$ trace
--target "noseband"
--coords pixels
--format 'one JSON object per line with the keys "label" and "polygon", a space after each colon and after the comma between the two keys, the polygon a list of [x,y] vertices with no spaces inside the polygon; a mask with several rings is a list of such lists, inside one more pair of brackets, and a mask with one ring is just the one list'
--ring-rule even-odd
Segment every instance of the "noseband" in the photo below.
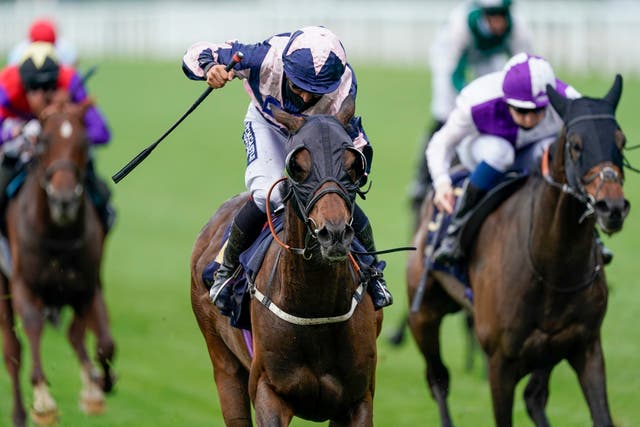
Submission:
{"label": "noseband", "polygon": [[[339,195],[345,202],[350,213],[349,225],[353,222],[353,216],[354,204],[341,184],[334,178],[325,178],[315,186],[311,192],[312,197],[305,206],[302,201],[302,195],[294,182],[289,181],[289,193],[283,198],[283,202],[292,197],[295,201],[298,208],[299,215],[305,224],[311,236],[315,239],[318,231],[316,221],[310,215],[313,208],[321,198],[328,194],[334,193]],[[336,185],[320,189],[325,183],[333,183]]]}
{"label": "noseband", "polygon": [[[328,178],[324,180],[315,187],[313,196],[306,206],[301,202],[299,193],[295,188],[295,184],[289,181],[290,186],[289,191],[283,198],[282,202],[284,203],[293,197],[298,208],[297,210],[299,215],[307,227],[308,232],[305,239],[305,244],[304,248],[295,248],[281,241],[278,237],[274,227],[270,209],[269,209],[272,190],[281,182],[289,180],[286,176],[274,181],[267,194],[266,209],[268,224],[272,235],[276,242],[282,247],[292,252],[303,256],[303,258],[309,260],[312,256],[311,250],[316,246],[317,235],[318,231],[316,221],[308,215],[320,199],[326,195],[332,193],[338,194],[345,202],[351,214],[348,224],[352,224],[354,204],[349,198],[346,192],[337,180],[332,178]],[[314,192],[327,182],[332,182],[336,183],[337,187],[330,187]],[[350,259],[356,270],[360,269],[351,252],[349,254]],[[315,240],[310,244],[310,238]]]}

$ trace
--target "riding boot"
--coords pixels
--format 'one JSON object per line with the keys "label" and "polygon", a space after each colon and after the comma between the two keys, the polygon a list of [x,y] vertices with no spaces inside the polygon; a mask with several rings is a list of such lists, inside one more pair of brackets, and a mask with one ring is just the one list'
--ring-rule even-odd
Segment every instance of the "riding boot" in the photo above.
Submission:
{"label": "riding boot", "polygon": [[[384,261],[379,261],[376,255],[373,255],[373,263],[369,266],[363,266],[368,279],[367,290],[372,299],[376,311],[393,303],[393,298],[384,279],[382,269],[385,265]],[[366,225],[355,232],[356,236],[367,252],[374,252],[376,251],[372,228],[367,218]]]}
{"label": "riding boot", "polygon": [[603,265],[608,265],[612,262],[613,256],[613,252],[605,246],[603,241],[601,239],[598,230],[594,228],[594,239],[597,246],[600,250],[602,257]]}
{"label": "riding boot", "polygon": [[439,263],[446,264],[454,264],[458,263],[464,258],[464,254],[460,245],[460,231],[468,219],[473,209],[484,196],[487,191],[479,188],[469,182],[460,202],[459,202],[451,220],[451,222],[447,229],[447,234],[434,254],[434,260]]}
{"label": "riding boot", "polygon": [[95,207],[106,235],[112,227],[115,221],[116,213],[112,205],[110,204],[111,192],[106,182],[97,175],[92,161],[88,161],[85,179],[85,183],[88,194]]}
{"label": "riding boot", "polygon": [[233,294],[233,286],[230,286],[240,271],[240,264],[239,257],[256,239],[265,223],[266,219],[266,214],[260,210],[253,200],[249,200],[237,213],[231,225],[230,232],[224,251],[222,263],[215,274],[214,283],[211,288],[209,293],[211,301],[224,314],[229,313],[232,302]]}

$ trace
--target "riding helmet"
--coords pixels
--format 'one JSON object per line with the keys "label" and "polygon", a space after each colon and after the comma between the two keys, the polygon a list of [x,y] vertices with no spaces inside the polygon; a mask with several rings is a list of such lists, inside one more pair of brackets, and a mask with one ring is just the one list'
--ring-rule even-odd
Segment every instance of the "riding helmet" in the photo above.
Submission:
{"label": "riding helmet", "polygon": [[19,62],[19,73],[25,90],[48,89],[55,89],[59,73],[59,66],[58,61],[53,44],[45,42],[35,42],[30,44]]}
{"label": "riding helmet", "polygon": [[546,92],[546,86],[550,85],[555,88],[555,74],[550,64],[543,57],[523,53],[519,53],[511,58],[504,66],[505,73],[502,87],[505,101],[512,106],[525,109],[534,109],[544,107],[550,103]]}
{"label": "riding helmet", "polygon": [[346,66],[346,54],[340,41],[335,34],[326,28],[317,26],[303,28],[293,33],[283,52],[284,74],[295,85],[306,92],[318,94],[324,94],[332,92],[338,88]]}

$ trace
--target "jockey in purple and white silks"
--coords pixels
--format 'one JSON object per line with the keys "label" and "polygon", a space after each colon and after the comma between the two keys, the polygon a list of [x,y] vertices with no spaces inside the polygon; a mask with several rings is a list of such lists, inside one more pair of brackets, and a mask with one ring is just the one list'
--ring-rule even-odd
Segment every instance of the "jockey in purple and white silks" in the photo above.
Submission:
{"label": "jockey in purple and white silks", "polygon": [[[429,61],[431,76],[431,113],[433,122],[428,129],[422,142],[424,151],[430,138],[444,123],[455,106],[456,97],[469,82],[484,75],[501,70],[510,57],[519,52],[532,52],[532,35],[525,22],[513,9],[511,0],[466,0],[453,9],[444,25],[438,32],[430,48]],[[418,212],[431,181],[425,160],[421,157],[416,175],[410,189],[410,194],[414,211]]]}
{"label": "jockey in purple and white silks", "polygon": [[[222,264],[216,275],[215,282],[210,291],[212,302],[221,309],[228,306],[233,292],[228,285],[239,265],[239,256],[256,238],[266,220],[266,209],[279,207],[283,204],[277,191],[272,193],[269,207],[266,200],[269,187],[282,176],[285,165],[285,145],[288,135],[287,129],[274,118],[270,107],[275,106],[289,113],[303,115],[336,114],[347,95],[357,96],[356,77],[346,58],[345,50],[336,35],[324,27],[314,26],[301,29],[295,32],[275,35],[260,43],[246,44],[235,41],[219,44],[200,42],[189,47],[183,58],[183,70],[189,79],[204,80],[213,88],[220,88],[234,78],[242,79],[251,100],[244,121],[243,139],[247,155],[245,183],[250,195],[249,201],[240,209],[233,221]],[[367,161],[367,174],[371,171],[372,149],[363,130],[360,118],[354,116],[350,123],[350,135],[356,148],[362,151]],[[365,213],[356,205],[353,224],[356,236],[371,253],[375,248],[371,227]],[[370,283],[368,288],[376,309],[392,304],[392,298],[381,276],[375,283]],[[225,68],[236,51],[244,53],[244,59],[227,73]]]}
{"label": "jockey in purple and white silks", "polygon": [[459,246],[459,232],[472,209],[486,193],[498,183],[509,169],[516,167],[530,167],[546,147],[554,141],[563,125],[562,120],[550,104],[546,92],[546,86],[551,85],[561,94],[569,98],[577,98],[581,95],[572,87],[556,78],[551,65],[543,58],[520,52],[509,60],[502,71],[489,74],[475,80],[462,90],[456,101],[456,107],[442,128],[434,134],[426,150],[426,156],[435,191],[434,202],[439,209],[453,214],[455,200],[449,171],[453,156],[457,153],[461,163],[471,172],[465,193],[455,212],[446,236],[435,255],[436,261],[446,263],[460,262],[464,255]]}

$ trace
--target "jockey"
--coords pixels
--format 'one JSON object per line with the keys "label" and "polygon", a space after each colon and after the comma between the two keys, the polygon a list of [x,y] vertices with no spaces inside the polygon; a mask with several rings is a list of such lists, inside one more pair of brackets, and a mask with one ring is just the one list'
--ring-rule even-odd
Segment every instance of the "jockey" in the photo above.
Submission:
{"label": "jockey", "polygon": [[[90,102],[83,82],[74,68],[59,64],[54,47],[50,42],[33,42],[27,49],[17,65],[9,65],[0,71],[0,151],[2,158],[0,165],[0,212],[4,213],[7,200],[6,192],[8,184],[30,158],[33,146],[37,141],[40,131],[39,115],[59,91],[66,91],[71,101],[76,104]],[[91,150],[85,178],[86,190],[96,207],[105,232],[109,230],[115,218],[115,212],[109,203],[110,193],[106,183],[96,175]],[[110,141],[110,133],[103,115],[94,105],[87,107],[84,119],[87,137],[92,145],[104,145]]]}
{"label": "jockey", "polygon": [[[462,3],[452,11],[445,26],[439,31],[430,49],[431,87],[431,111],[434,122],[423,143],[423,151],[431,137],[444,123],[454,107],[456,96],[469,81],[491,72],[499,71],[510,57],[519,52],[531,51],[532,37],[528,28],[518,15],[514,14],[511,9],[511,0],[475,0]],[[427,190],[430,180],[426,163],[423,156],[416,176],[410,190],[414,211],[418,212]]]}
{"label": "jockey", "polygon": [[577,98],[581,95],[572,87],[556,78],[550,64],[543,58],[520,52],[509,60],[502,71],[492,73],[476,79],[463,89],[456,101],[456,107],[442,128],[434,134],[426,150],[426,157],[435,188],[434,202],[437,208],[448,213],[453,213],[455,203],[449,170],[452,158],[456,151],[461,162],[471,173],[465,192],[456,209],[445,238],[434,255],[435,261],[443,263],[453,263],[461,261],[464,257],[459,241],[460,230],[474,207],[490,189],[502,179],[508,169],[515,167],[531,167],[544,149],[555,140],[563,125],[561,118],[550,105],[545,86],[550,85],[567,98]]}
{"label": "jockey", "polygon": [[[257,237],[266,221],[266,209],[282,207],[280,195],[275,191],[267,207],[267,193],[271,185],[282,176],[285,165],[285,144],[288,134],[285,127],[276,120],[271,111],[272,105],[290,113],[304,116],[318,114],[336,114],[347,95],[356,95],[357,85],[354,72],[347,62],[344,48],[336,35],[324,27],[312,26],[294,32],[275,35],[258,44],[243,44],[235,41],[219,44],[200,42],[191,46],[183,57],[183,70],[189,79],[204,80],[213,88],[220,88],[235,77],[244,80],[244,86],[251,99],[244,121],[243,140],[247,155],[245,183],[250,195],[249,201],[239,210],[233,221],[223,259],[210,292],[212,302],[221,309],[228,306],[232,292],[228,283],[239,265],[239,256]],[[372,229],[367,217],[359,206],[355,205],[353,225],[356,235],[367,251],[375,251]],[[392,299],[381,273],[377,272],[367,287],[376,309],[391,305]],[[367,174],[371,168],[372,150],[358,117],[353,117],[350,124],[354,146],[363,152],[367,160]],[[227,73],[225,68],[237,50],[244,54],[244,60]]]}
{"label": "jockey", "polygon": [[45,42],[54,44],[59,63],[70,66],[77,66],[77,52],[75,47],[68,41],[64,38],[59,36],[54,22],[46,18],[33,20],[29,28],[29,38],[21,41],[12,48],[7,58],[7,64],[17,64],[31,43],[36,42]]}

